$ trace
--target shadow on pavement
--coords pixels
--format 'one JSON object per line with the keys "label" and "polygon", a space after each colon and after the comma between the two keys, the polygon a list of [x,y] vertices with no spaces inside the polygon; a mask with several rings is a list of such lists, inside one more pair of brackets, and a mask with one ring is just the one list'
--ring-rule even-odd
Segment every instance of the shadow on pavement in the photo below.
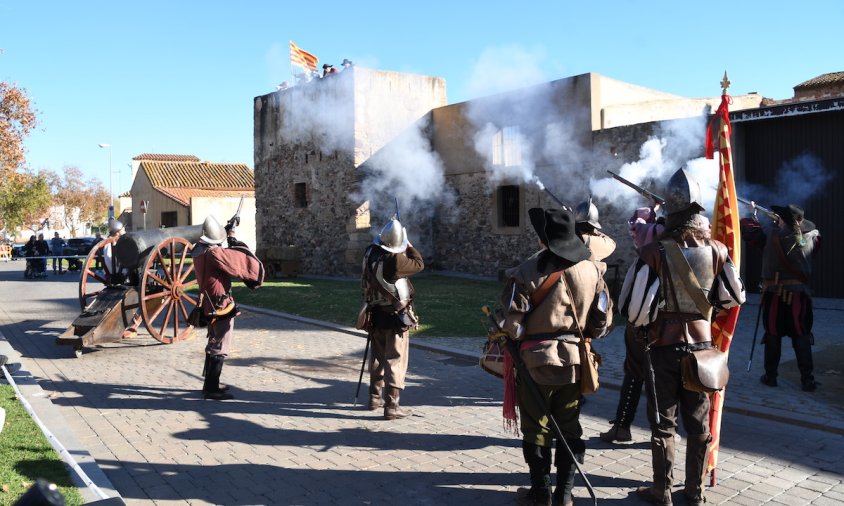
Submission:
{"label": "shadow on pavement", "polygon": [[[527,473],[475,472],[463,472],[397,470],[385,471],[319,469],[294,469],[263,464],[249,464],[187,465],[101,460],[100,464],[105,468],[122,467],[123,471],[108,472],[110,478],[121,491],[124,498],[159,501],[172,500],[199,500],[217,504],[406,504],[410,505],[475,504],[494,505],[515,503],[515,487],[528,485]],[[615,488],[630,488],[640,485],[640,481],[596,475],[591,475],[590,481],[594,487]],[[163,477],[168,485],[147,489],[148,495],[130,484],[126,480],[141,481]],[[257,475],[261,484],[248,491],[239,488],[236,499],[230,492],[231,485],[243,481],[254,481]],[[584,489],[576,487],[577,501],[582,502],[589,498]],[[397,461],[395,465],[412,466],[412,461]],[[627,498],[601,499],[601,503],[623,500]],[[513,491],[494,489],[500,487],[512,487]],[[325,461],[313,465],[327,465]]]}

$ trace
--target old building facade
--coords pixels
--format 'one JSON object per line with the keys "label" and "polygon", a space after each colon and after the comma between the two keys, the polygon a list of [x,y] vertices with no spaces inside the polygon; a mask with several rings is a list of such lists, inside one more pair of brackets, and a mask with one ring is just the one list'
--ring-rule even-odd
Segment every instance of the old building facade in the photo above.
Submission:
{"label": "old building facade", "polygon": [[[406,166],[388,153],[411,130],[417,129],[424,138],[424,148],[435,160],[443,180],[428,201],[417,198],[402,215],[414,243],[421,248],[431,269],[493,278],[503,269],[537,250],[536,238],[526,217],[529,207],[556,205],[555,198],[572,207],[590,196],[590,179],[606,177],[605,169],[618,171],[624,164],[639,159],[644,142],[667,132],[694,132],[694,140],[668,164],[702,156],[706,117],[716,108],[721,98],[689,99],[629,84],[592,73],[448,106],[442,79],[356,68],[351,72],[255,98],[255,152],[258,243],[264,246],[295,246],[304,256],[303,271],[314,274],[357,275],[361,251],[395,209],[389,190],[400,196],[413,192],[401,186],[401,178],[377,172],[380,157],[401,168]],[[623,272],[634,254],[626,234],[626,220],[636,205],[647,205],[647,201],[630,199],[629,189],[618,184],[617,197],[604,195],[598,201],[605,231],[617,239],[619,249],[608,261],[611,277]],[[759,109],[764,97],[755,94],[732,96],[734,116]],[[744,178],[743,140],[737,137],[737,178]],[[372,178],[381,176],[390,182],[373,190]],[[418,155],[407,151],[407,159]]]}

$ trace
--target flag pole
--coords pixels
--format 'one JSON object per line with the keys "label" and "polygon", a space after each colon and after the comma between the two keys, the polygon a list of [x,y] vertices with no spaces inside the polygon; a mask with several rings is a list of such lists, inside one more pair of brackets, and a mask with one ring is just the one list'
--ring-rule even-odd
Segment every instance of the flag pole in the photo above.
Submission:
{"label": "flag pole", "polygon": [[[731,128],[729,117],[729,104],[731,99],[727,92],[731,83],[725,71],[721,84],[722,92],[721,102],[707,129],[706,150],[706,158],[713,159],[716,148],[719,156],[719,182],[712,219],[712,238],[725,244],[737,271],[740,267],[739,211],[732,166],[732,155],[730,142]],[[726,388],[710,395],[709,427],[712,438],[706,470],[710,473],[710,487],[716,486],[716,469],[720,444],[720,432]],[[727,354],[736,328],[740,306],[718,313],[712,324],[712,342],[722,352]]]}

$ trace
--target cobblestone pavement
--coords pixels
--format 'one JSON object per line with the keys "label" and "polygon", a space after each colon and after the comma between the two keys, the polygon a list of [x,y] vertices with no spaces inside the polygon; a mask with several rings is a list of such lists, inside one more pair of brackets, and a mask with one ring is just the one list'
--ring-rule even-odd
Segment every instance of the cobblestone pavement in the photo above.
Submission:
{"label": "cobblestone pavement", "polygon": [[[160,345],[147,336],[86,350],[82,359],[75,359],[70,349],[53,344],[56,335],[66,329],[78,311],[76,278],[66,276],[31,282],[22,281],[22,265],[0,264],[0,332],[22,356],[22,368],[37,378],[61,414],[64,423],[80,439],[128,504],[513,504],[516,488],[528,484],[519,439],[503,433],[501,419],[501,383],[452,350],[450,355],[414,348],[403,404],[414,409],[416,416],[387,423],[378,413],[351,407],[365,341],[349,333],[249,311],[236,321],[235,347],[223,370],[223,381],[231,386],[236,399],[225,402],[203,401],[200,394],[204,339],[200,336],[170,345]],[[737,345],[733,355],[740,357],[727,396],[729,411],[725,416],[717,486],[706,491],[711,504],[841,504],[844,500],[844,440],[841,436],[841,407],[804,393],[785,380],[777,390],[757,385],[762,353],[758,349],[753,374],[744,378],[745,354]],[[650,454],[643,406],[637,417],[632,445],[613,446],[596,439],[614,412],[618,391],[607,387],[588,399],[582,417],[588,449],[585,468],[601,503],[640,504],[631,491],[650,478]],[[619,383],[619,336],[610,336],[600,350],[606,357],[605,384]],[[819,315],[818,337],[834,327],[828,314]],[[585,488],[578,481],[576,505],[589,503]],[[440,346],[457,347],[458,339],[435,341]],[[682,457],[674,476],[683,477]],[[435,342],[416,337],[417,344]],[[763,408],[777,411],[765,416]]]}

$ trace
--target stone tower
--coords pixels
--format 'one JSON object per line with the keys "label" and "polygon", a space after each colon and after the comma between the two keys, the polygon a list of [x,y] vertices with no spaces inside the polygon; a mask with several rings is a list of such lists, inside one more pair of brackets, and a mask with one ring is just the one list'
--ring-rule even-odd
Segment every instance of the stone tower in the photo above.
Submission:
{"label": "stone tower", "polygon": [[356,275],[364,247],[371,241],[370,203],[356,194],[361,176],[360,167],[401,132],[446,103],[445,81],[441,78],[351,67],[341,73],[254,98],[254,157],[256,196],[256,227],[258,249],[276,251],[291,246],[301,255],[302,271],[313,274],[338,275]]}

